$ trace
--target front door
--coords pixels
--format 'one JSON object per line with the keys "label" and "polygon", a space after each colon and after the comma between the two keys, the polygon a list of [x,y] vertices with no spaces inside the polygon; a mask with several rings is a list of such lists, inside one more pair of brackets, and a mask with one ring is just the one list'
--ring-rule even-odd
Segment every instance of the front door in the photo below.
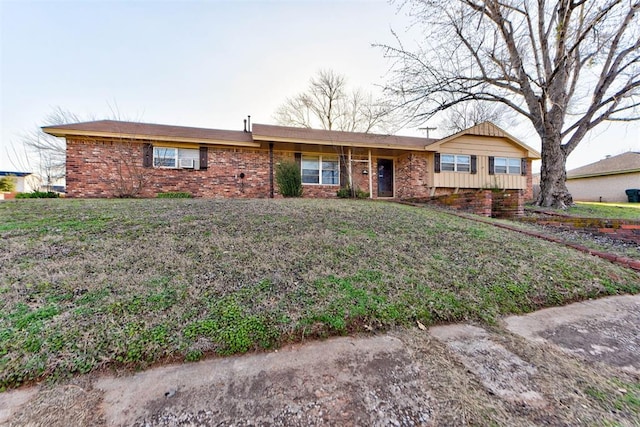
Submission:
{"label": "front door", "polygon": [[394,181],[393,172],[393,160],[389,159],[378,159],[377,167],[378,173],[378,197],[394,197],[394,190],[393,185]]}

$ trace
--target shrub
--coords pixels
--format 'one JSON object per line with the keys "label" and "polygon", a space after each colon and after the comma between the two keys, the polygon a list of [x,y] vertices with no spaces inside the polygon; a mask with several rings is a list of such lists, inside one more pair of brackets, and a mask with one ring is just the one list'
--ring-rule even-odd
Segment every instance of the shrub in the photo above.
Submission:
{"label": "shrub", "polygon": [[13,177],[11,176],[7,176],[3,177],[0,177],[0,192],[11,192],[15,191],[15,181]]}
{"label": "shrub", "polygon": [[359,189],[356,189],[356,198],[362,199],[366,199],[370,197],[370,193]]}
{"label": "shrub", "polygon": [[343,187],[338,190],[337,191],[337,197],[340,198],[350,198],[351,196],[351,191],[349,187]]}
{"label": "shrub", "polygon": [[168,192],[164,193],[159,193],[157,194],[157,198],[190,198],[194,197],[190,193],[186,192]]}
{"label": "shrub", "polygon": [[337,197],[342,198],[350,198],[355,197],[353,198],[364,199],[369,198],[370,194],[369,192],[366,192],[357,188],[356,187],[355,193],[355,195],[349,187],[342,187],[344,188],[340,188],[337,192]]}
{"label": "shrub", "polygon": [[279,163],[276,167],[276,182],[278,187],[278,191],[285,197],[301,197],[303,191],[301,173],[299,165],[297,163],[289,161]]}
{"label": "shrub", "polygon": [[16,195],[16,199],[41,198],[58,198],[60,197],[59,193],[49,191],[47,192],[38,191],[34,191],[30,193],[19,193]]}

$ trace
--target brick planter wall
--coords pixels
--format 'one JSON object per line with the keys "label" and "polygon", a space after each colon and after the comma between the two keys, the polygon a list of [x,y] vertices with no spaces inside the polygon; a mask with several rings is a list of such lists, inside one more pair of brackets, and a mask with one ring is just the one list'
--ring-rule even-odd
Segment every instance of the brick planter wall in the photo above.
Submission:
{"label": "brick planter wall", "polygon": [[406,200],[413,202],[431,204],[447,207],[458,211],[471,213],[487,217],[508,218],[523,216],[524,210],[524,190],[506,190],[502,191],[482,190],[451,194],[447,194],[430,198],[411,198]]}
{"label": "brick planter wall", "polygon": [[541,213],[548,216],[543,218],[529,217],[520,218],[520,221],[527,222],[532,222],[562,229],[580,231],[598,235],[606,236],[613,239],[635,244],[640,244],[640,221],[591,218],[580,218],[555,214],[551,215],[542,211]]}
{"label": "brick planter wall", "polygon": [[492,207],[492,195],[490,190],[482,190],[475,192],[471,192],[451,194],[435,197],[427,201],[427,203],[447,207],[458,211],[467,212],[483,216],[491,217]]}
{"label": "brick planter wall", "polygon": [[503,191],[492,191],[492,211],[491,216],[495,218],[509,218],[520,217],[524,215],[524,196],[525,192],[522,190],[507,190]]}

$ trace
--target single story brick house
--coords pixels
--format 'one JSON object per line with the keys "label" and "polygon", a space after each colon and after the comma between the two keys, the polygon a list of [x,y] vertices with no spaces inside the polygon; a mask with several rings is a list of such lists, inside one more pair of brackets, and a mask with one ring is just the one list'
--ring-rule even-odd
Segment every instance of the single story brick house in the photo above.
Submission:
{"label": "single story brick house", "polygon": [[66,139],[66,183],[67,197],[118,197],[129,196],[152,197],[165,192],[188,192],[195,197],[264,198],[279,196],[274,178],[276,164],[287,159],[300,164],[305,197],[335,197],[339,187],[350,186],[369,193],[371,198],[422,198],[481,188],[522,190],[529,199],[532,195],[531,162],[541,157],[539,153],[491,123],[486,122],[442,139],[334,131],[256,124],[244,131],[221,130],[105,120],[43,127],[43,132]]}
{"label": "single story brick house", "polygon": [[626,189],[640,189],[640,152],[629,151],[615,156],[609,156],[599,161],[568,171],[566,184],[575,201],[616,202],[627,202],[628,198],[625,192]]}

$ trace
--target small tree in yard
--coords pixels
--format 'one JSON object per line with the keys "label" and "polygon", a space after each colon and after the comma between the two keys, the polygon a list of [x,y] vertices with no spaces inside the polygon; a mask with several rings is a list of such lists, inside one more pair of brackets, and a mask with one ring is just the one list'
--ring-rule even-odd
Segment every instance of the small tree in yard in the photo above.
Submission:
{"label": "small tree in yard", "polygon": [[0,177],[0,192],[11,192],[15,191],[15,181],[13,177],[11,176],[7,176],[3,177]]}
{"label": "small tree in yard", "polygon": [[536,202],[540,206],[564,208],[573,202],[565,184],[567,157],[593,128],[606,121],[631,121],[640,119],[640,0],[455,0],[408,0],[402,3],[408,7],[418,26],[424,28],[424,44],[414,49],[406,49],[399,40],[397,46],[382,46],[386,56],[395,60],[395,72],[386,89],[395,98],[397,105],[406,108],[406,114],[420,123],[449,108],[464,103],[487,102],[505,105],[529,121],[539,136],[542,148],[541,191]]}
{"label": "small tree in yard", "polygon": [[285,161],[276,165],[276,175],[275,177],[279,192],[285,197],[301,197],[303,189],[300,168],[297,163],[289,161]]}

